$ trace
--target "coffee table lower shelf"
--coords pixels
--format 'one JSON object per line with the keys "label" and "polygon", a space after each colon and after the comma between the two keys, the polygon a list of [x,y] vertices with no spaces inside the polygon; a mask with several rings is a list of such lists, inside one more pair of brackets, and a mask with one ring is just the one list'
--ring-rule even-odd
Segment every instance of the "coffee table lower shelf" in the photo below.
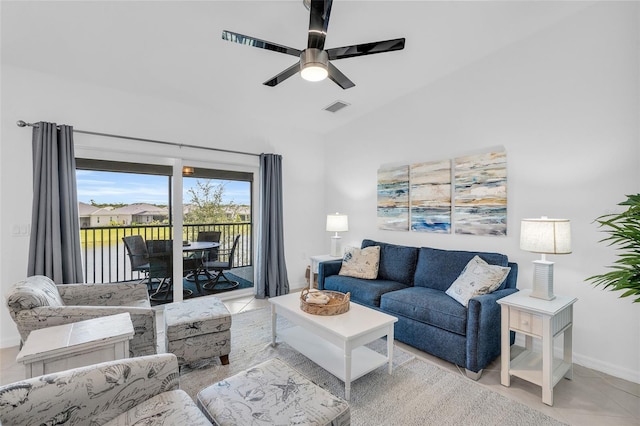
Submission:
{"label": "coffee table lower shelf", "polygon": [[[278,335],[282,340],[339,379],[345,382],[345,360],[344,349],[336,346],[318,337],[299,326],[295,326],[290,328],[278,331]],[[351,356],[351,381],[359,378],[389,362],[388,357],[383,355],[364,346],[360,346],[353,349]]]}

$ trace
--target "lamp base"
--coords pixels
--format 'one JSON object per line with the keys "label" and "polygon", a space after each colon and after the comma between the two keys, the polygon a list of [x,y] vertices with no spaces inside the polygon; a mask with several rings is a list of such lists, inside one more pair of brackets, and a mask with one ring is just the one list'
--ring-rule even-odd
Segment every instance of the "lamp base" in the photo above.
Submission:
{"label": "lamp base", "polygon": [[550,262],[545,260],[537,260],[533,262],[534,266],[533,287],[530,297],[546,300],[552,300],[556,297],[553,293],[553,268],[554,262]]}
{"label": "lamp base", "polygon": [[341,242],[340,244],[341,237],[337,235],[335,235],[331,237],[331,248],[330,255],[335,257],[342,256],[341,249]]}

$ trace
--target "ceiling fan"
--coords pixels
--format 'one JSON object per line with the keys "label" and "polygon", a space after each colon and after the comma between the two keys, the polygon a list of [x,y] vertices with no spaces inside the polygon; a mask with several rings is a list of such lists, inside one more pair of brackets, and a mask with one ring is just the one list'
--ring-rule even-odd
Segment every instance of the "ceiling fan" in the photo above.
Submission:
{"label": "ceiling fan", "polygon": [[304,0],[310,11],[310,17],[308,35],[308,44],[306,49],[300,50],[237,33],[224,30],[221,39],[299,57],[299,61],[262,84],[273,87],[299,72],[304,79],[310,81],[319,81],[328,77],[343,89],[347,89],[356,85],[329,61],[359,56],[402,50],[405,43],[405,38],[401,38],[328,49],[324,49],[331,8],[333,0]]}

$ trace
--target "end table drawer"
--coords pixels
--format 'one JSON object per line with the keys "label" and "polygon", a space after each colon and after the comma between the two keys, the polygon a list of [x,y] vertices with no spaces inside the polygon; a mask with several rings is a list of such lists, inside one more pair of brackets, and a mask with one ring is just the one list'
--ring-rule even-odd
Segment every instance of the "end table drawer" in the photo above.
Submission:
{"label": "end table drawer", "polygon": [[538,315],[513,309],[511,308],[509,318],[510,318],[509,325],[511,329],[535,336],[542,336],[542,317]]}

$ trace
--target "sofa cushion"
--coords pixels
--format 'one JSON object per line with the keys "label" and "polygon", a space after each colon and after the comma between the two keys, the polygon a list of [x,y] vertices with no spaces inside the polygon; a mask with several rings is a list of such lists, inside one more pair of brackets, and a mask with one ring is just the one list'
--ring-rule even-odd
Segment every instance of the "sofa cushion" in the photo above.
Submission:
{"label": "sofa cushion", "polygon": [[104,426],[121,426],[155,424],[201,426],[211,425],[211,423],[200,410],[187,393],[181,390],[175,390],[162,393],[142,402],[108,422]]}
{"label": "sofa cushion", "polygon": [[478,256],[475,256],[466,266],[461,274],[446,291],[446,294],[467,308],[469,299],[476,296],[490,293],[497,289],[505,279],[511,268],[494,265],[490,265]]}
{"label": "sofa cushion", "polygon": [[402,290],[387,293],[381,296],[380,308],[385,312],[392,315],[400,315],[442,329],[461,335],[466,335],[467,309],[441,291],[423,287],[409,287]]}
{"label": "sofa cushion", "polygon": [[32,309],[37,307],[48,306],[57,307],[65,305],[58,291],[56,284],[49,278],[45,276],[30,276],[24,280],[16,283],[12,286],[6,296],[7,305],[14,313],[26,309]]}
{"label": "sofa cushion", "polygon": [[477,255],[489,264],[501,266],[507,266],[508,262],[507,256],[499,253],[477,252],[446,250],[424,247],[419,250],[417,266],[415,270],[414,285],[422,287],[431,288],[445,292],[458,277],[471,259]]}
{"label": "sofa cushion", "polygon": [[339,275],[347,276],[357,278],[372,280],[378,278],[378,273],[380,254],[380,247],[374,246],[361,249],[356,247],[348,247],[344,255]]}
{"label": "sofa cushion", "polygon": [[409,287],[403,284],[394,281],[382,280],[364,280],[356,278],[336,275],[327,276],[324,282],[324,289],[345,293],[350,292],[350,300],[357,303],[376,308],[380,306],[380,299],[382,295],[388,292],[403,289]]}
{"label": "sofa cushion", "polygon": [[362,248],[373,246],[380,246],[380,264],[378,274],[378,278],[384,280],[396,281],[408,285],[413,285],[413,279],[418,257],[418,248],[391,244],[365,239],[362,243]]}

